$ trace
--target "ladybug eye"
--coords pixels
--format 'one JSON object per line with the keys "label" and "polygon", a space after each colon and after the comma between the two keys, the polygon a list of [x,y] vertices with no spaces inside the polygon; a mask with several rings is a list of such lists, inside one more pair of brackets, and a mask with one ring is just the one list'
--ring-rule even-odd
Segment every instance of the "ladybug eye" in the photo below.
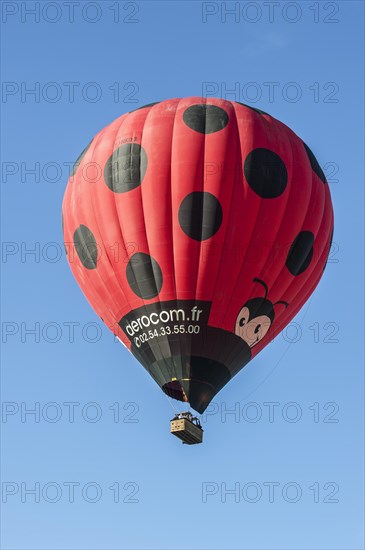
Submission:
{"label": "ladybug eye", "polygon": [[242,317],[239,322],[239,324],[241,327],[244,326],[245,322],[245,317]]}
{"label": "ladybug eye", "polygon": [[261,324],[258,324],[254,330],[254,332],[256,335],[259,331],[261,327]]}

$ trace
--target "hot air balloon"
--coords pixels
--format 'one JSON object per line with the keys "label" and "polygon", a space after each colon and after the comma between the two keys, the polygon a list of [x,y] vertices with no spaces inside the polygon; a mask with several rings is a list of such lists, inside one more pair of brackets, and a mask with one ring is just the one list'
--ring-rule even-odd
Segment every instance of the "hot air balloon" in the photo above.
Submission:
{"label": "hot air balloon", "polygon": [[[69,265],[84,294],[96,312],[139,361],[168,396],[187,403],[201,414],[216,394],[287,325],[311,295],[322,276],[331,245],[334,219],[329,187],[324,174],[312,151],[291,129],[265,112],[237,102],[213,98],[190,97],[172,99],[150,104],[123,115],[100,131],[77,159],[69,179],[63,201],[63,231]],[[186,433],[189,423],[199,426],[190,413],[180,431]]]}

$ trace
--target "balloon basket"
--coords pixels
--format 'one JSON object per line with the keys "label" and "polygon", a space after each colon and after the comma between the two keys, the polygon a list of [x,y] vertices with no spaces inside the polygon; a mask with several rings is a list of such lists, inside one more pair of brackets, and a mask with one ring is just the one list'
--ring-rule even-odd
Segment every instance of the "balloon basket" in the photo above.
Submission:
{"label": "balloon basket", "polygon": [[182,443],[190,445],[202,443],[203,439],[203,430],[200,423],[199,419],[188,412],[184,413],[180,413],[176,414],[174,418],[170,422],[170,430],[172,434],[182,440]]}

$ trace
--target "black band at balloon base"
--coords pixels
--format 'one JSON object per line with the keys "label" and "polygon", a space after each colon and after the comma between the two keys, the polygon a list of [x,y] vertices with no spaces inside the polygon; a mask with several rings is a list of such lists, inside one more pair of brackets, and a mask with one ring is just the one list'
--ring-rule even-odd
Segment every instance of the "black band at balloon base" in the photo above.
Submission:
{"label": "black band at balloon base", "polygon": [[181,401],[189,402],[192,408],[202,414],[213,398],[229,381],[232,377],[248,363],[251,358],[251,351],[246,342],[232,332],[208,325],[211,303],[204,301],[189,301],[179,300],[149,304],[132,311],[122,318],[119,324],[132,343],[131,351],[143,365],[166,394]]}

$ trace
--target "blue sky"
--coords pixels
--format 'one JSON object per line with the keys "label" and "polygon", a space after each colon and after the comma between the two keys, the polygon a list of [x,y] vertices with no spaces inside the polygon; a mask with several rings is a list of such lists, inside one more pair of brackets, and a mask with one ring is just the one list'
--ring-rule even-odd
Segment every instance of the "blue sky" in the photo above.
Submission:
{"label": "blue sky", "polygon": [[[72,22],[67,2],[3,2],[2,185],[2,403],[2,549],[23,549],[266,549],[363,549],[363,203],[364,159],[363,2],[284,2],[270,8],[266,3],[239,2],[235,15],[224,13],[234,2],[107,2],[75,2]],[[71,274],[62,250],[61,203],[67,179],[67,163],[72,163],[94,134],[121,114],[141,105],[167,98],[203,94],[208,84],[215,95],[253,104],[289,125],[314,151],[330,182],[335,214],[334,250],[320,285],[285,333],[280,335],[217,396],[209,415],[204,416],[205,443],[195,447],[183,446],[169,434],[168,422],[173,412],[171,404],[146,373],[102,325],[86,301]]]}

